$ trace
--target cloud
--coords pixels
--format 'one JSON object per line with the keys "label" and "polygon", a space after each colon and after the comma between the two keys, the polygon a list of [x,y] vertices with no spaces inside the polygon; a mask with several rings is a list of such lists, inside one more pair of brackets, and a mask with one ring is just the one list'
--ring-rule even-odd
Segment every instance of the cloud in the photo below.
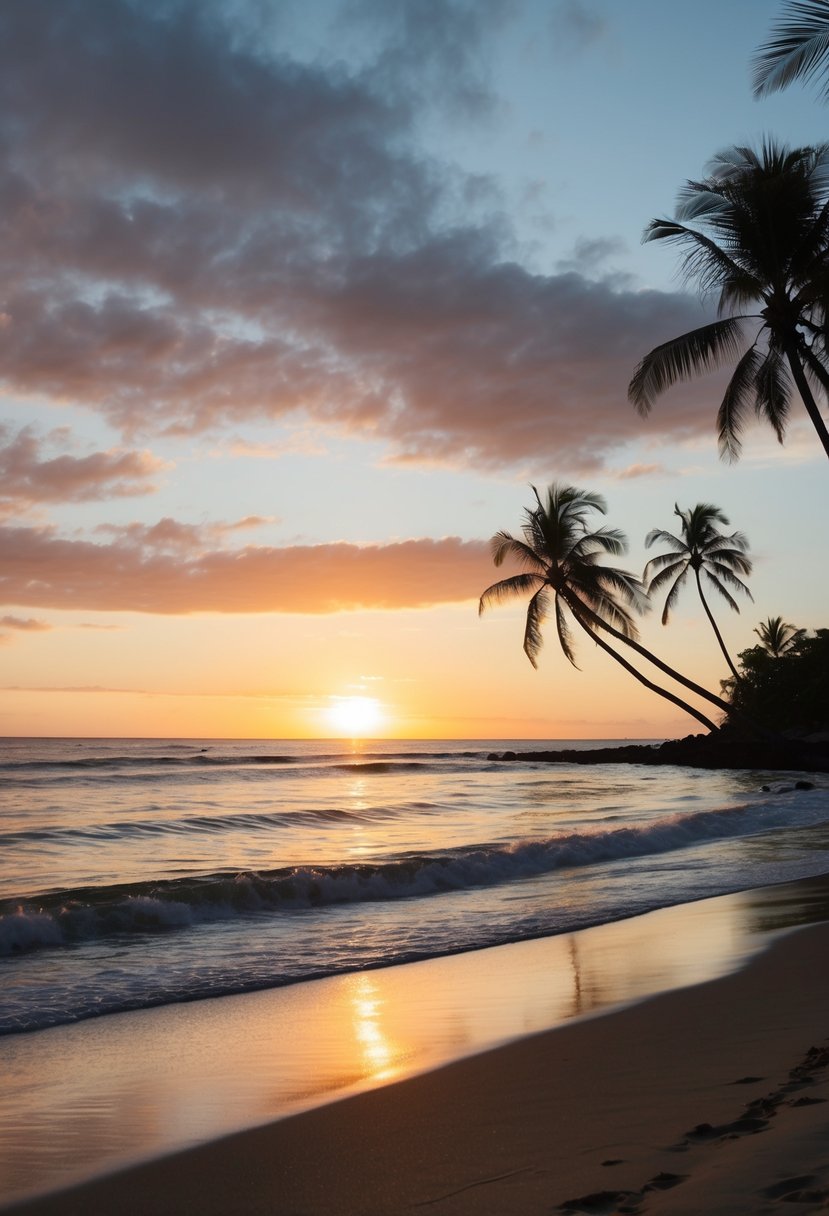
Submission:
{"label": "cloud", "polygon": [[54,627],[48,623],[32,618],[26,619],[7,615],[0,618],[0,628],[10,629],[27,632],[44,631],[49,631]]}
{"label": "cloud", "polygon": [[563,51],[584,50],[592,46],[603,37],[607,29],[607,22],[593,7],[582,0],[561,0],[554,7],[551,16],[551,21],[555,37],[556,46]]}
{"label": "cloud", "polygon": [[664,475],[668,472],[665,466],[659,463],[650,463],[646,464],[638,463],[629,466],[622,470],[617,471],[614,475],[617,480],[630,480],[657,475]]}
{"label": "cloud", "polygon": [[385,96],[399,98],[411,104],[415,97],[421,105],[439,107],[453,116],[478,121],[496,108],[496,100],[489,85],[487,69],[488,49],[502,28],[519,9],[513,0],[377,0],[352,0],[344,5],[339,18],[341,33],[380,35],[382,49],[367,71],[367,79]]}
{"label": "cloud", "polygon": [[167,614],[275,612],[321,614],[360,609],[402,609],[476,599],[494,575],[486,543],[448,538],[363,546],[341,543],[280,548],[249,546],[236,550],[221,549],[187,553],[183,544],[168,545],[156,534],[156,546],[147,546],[147,533],[124,533],[108,544],[64,539],[48,529],[0,527],[0,602],[23,606]]}
{"label": "cloud", "polygon": [[152,479],[167,466],[148,452],[117,449],[95,452],[84,456],[43,454],[45,446],[64,443],[67,435],[63,430],[53,431],[48,438],[38,436],[32,427],[24,427],[15,434],[0,424],[0,513],[4,514],[36,504],[63,502],[86,502],[111,498],[145,495],[154,492],[156,486]]}
{"label": "cloud", "polygon": [[[32,618],[21,618],[14,616],[7,615],[0,618],[0,630],[9,630],[23,632],[39,632],[48,631],[54,628],[49,623]],[[0,645],[8,645],[12,639],[12,635],[6,632],[0,632]]]}
{"label": "cloud", "polygon": [[269,517],[248,516],[236,521],[188,524],[166,517],[152,525],[134,522],[126,525],[101,524],[95,529],[97,533],[113,537],[117,543],[123,543],[129,550],[156,553],[180,553],[186,556],[205,551],[211,546],[221,542],[239,532],[251,530],[272,522]]}
{"label": "cloud", "polygon": [[[0,368],[7,390],[98,408],[127,436],[237,428],[248,418],[285,419],[385,441],[391,460],[497,467],[596,470],[645,426],[625,401],[626,384],[639,357],[656,343],[701,322],[700,308],[682,294],[643,291],[588,275],[615,246],[602,238],[582,247],[573,266],[550,276],[521,264],[494,183],[436,162],[417,143],[423,83],[449,74],[446,65],[458,59],[459,71],[442,104],[457,106],[484,88],[487,38],[511,17],[508,0],[357,5],[375,35],[360,64],[307,62],[253,43],[250,6],[244,40],[233,25],[234,7],[209,0],[29,1],[0,7],[0,267],[5,288],[0,329]],[[649,439],[710,433],[708,394],[683,387],[648,424]],[[584,4],[561,10],[571,26],[595,28]]]}
{"label": "cloud", "polygon": [[620,237],[599,237],[593,238],[581,237],[576,240],[571,256],[557,261],[557,269],[563,273],[577,272],[592,276],[599,274],[605,277],[605,267],[607,262],[614,257],[627,251],[627,244]]}

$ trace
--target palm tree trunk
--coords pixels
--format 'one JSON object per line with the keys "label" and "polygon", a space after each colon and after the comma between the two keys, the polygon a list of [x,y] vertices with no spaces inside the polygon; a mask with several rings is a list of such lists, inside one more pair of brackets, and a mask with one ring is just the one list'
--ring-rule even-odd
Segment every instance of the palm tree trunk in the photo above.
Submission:
{"label": "palm tree trunk", "polygon": [[[804,371],[796,345],[792,340],[786,340],[784,347],[786,355],[794,380],[810,418],[827,455],[829,458],[829,432],[818,407]],[[805,357],[809,367],[820,380],[829,394],[829,376],[818,360],[808,351]]]}
{"label": "palm tree trunk", "polygon": [[[635,639],[628,637],[598,615],[576,596],[571,593],[564,597],[578,620],[579,616],[587,617],[599,628],[638,652],[651,663],[682,685],[722,710],[732,722],[740,723],[755,735],[767,739],[774,739],[775,735],[724,700],[689,679],[665,663]],[[629,668],[639,678],[644,679],[635,669]],[[680,701],[683,708],[688,708],[685,703]],[[611,652],[618,658],[616,652]]]}
{"label": "palm tree trunk", "polygon": [[562,593],[577,618],[580,616],[589,618],[593,624],[625,645],[630,647],[674,680],[702,698],[707,700],[727,715],[733,712],[730,704],[680,673],[661,660],[635,639],[627,636],[598,615],[585,603],[571,592],[568,594]]}
{"label": "palm tree trunk", "polygon": [[593,641],[607,653],[644,686],[672,703],[696,719],[712,733],[716,734],[718,729],[714,722],[709,719],[703,714],[674,694],[649,680],[622,656],[609,645],[598,633],[594,632],[582,617],[581,613],[574,612],[575,618],[584,631],[591,637]]}
{"label": "palm tree trunk", "polygon": [[701,602],[715,635],[726,662],[732,673],[735,680],[739,681],[740,677],[727,650],[717,624],[704,596],[699,571],[696,567],[694,571],[698,592]]}

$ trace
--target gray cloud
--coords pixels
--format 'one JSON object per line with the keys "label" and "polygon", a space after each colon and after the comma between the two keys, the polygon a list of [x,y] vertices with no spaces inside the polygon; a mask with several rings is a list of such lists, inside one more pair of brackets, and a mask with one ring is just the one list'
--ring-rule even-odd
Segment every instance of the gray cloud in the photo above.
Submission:
{"label": "gray cloud", "polygon": [[[301,62],[233,36],[227,9],[217,2],[110,0],[32,0],[0,8],[0,268],[6,291],[0,327],[0,369],[8,389],[81,402],[104,412],[127,436],[239,426],[245,419],[305,415],[318,424],[386,439],[391,459],[523,467],[531,460],[580,473],[601,467],[618,446],[643,434],[643,424],[625,402],[626,381],[645,349],[700,320],[698,305],[679,294],[635,291],[573,270],[551,275],[534,273],[514,259],[505,223],[488,215],[493,187],[434,163],[417,146],[414,80],[441,74],[461,46],[459,80],[470,98],[481,85],[485,36],[510,16],[507,0],[481,6],[459,0],[358,6],[386,39],[372,60],[357,67]],[[653,440],[710,430],[710,408],[698,389],[681,389],[647,426]],[[600,239],[582,253],[589,261],[609,249]],[[392,89],[390,63],[399,66],[400,88]],[[570,6],[568,20],[585,17],[585,6]]]}
{"label": "gray cloud", "polygon": [[439,106],[453,116],[479,121],[498,107],[488,81],[488,53],[493,39],[521,7],[515,0],[399,0],[348,0],[339,14],[340,31],[363,36],[366,32],[381,36],[381,51],[365,72],[365,78],[386,97],[399,99],[407,105]]}
{"label": "gray cloud", "polygon": [[593,6],[581,0],[561,0],[554,6],[551,18],[556,47],[570,52],[574,50],[583,50],[593,45],[603,37],[607,28],[607,21]]}
{"label": "gray cloud", "polygon": [[150,494],[157,488],[152,479],[166,466],[148,452],[118,449],[77,456],[63,452],[56,455],[48,455],[48,448],[66,439],[65,430],[53,431],[49,437],[38,436],[30,426],[13,433],[10,428],[0,426],[0,514],[8,514],[37,504],[65,502],[82,502]]}
{"label": "gray cloud", "polygon": [[24,632],[40,632],[49,631],[53,628],[49,623],[32,618],[21,618],[9,615],[0,617],[0,628]]}

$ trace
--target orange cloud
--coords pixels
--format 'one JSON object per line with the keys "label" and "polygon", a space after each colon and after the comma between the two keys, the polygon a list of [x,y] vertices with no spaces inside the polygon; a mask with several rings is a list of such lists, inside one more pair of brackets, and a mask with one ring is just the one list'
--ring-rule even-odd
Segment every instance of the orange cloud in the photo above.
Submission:
{"label": "orange cloud", "polygon": [[492,576],[489,548],[485,543],[454,538],[410,540],[386,545],[328,544],[279,548],[248,546],[238,550],[212,550],[189,556],[180,549],[172,552],[149,549],[124,538],[101,544],[60,538],[48,529],[0,527],[0,603],[56,608],[172,614],[273,612],[322,614],[355,609],[400,609],[475,599]]}

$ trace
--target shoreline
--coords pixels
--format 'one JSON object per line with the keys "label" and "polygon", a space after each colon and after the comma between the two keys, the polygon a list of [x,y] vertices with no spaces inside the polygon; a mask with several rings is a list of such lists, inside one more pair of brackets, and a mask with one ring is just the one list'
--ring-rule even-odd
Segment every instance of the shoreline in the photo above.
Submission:
{"label": "shoreline", "polygon": [[[822,962],[829,944],[829,924],[824,923],[774,941],[739,970],[590,1017],[590,988],[617,953],[613,945],[596,959],[596,976],[586,967],[577,986],[588,1003],[585,1017],[301,1113],[2,1209],[21,1216],[94,1216],[118,1210],[122,1216],[198,1211],[203,1216],[232,1213],[383,1214],[421,1207],[448,1214],[545,1210],[608,1189],[634,1193],[662,1173],[688,1173],[682,1186],[648,1194],[643,1212],[683,1210],[660,1206],[692,1193],[691,1179],[701,1179],[714,1146],[721,1147],[737,1134],[741,1155],[761,1142],[733,1130],[666,1147],[664,1137],[706,1123],[714,1129],[732,1127],[745,1103],[781,1089],[775,1112],[757,1132],[796,1126],[804,1144],[804,1129],[823,1117],[821,1102],[793,1108],[783,1090],[789,1070],[800,1066],[810,1048],[825,1046],[829,1032],[829,985]],[[753,891],[757,934],[774,935],[802,918],[829,917],[829,878]],[[661,912],[692,916],[694,909],[715,912],[741,896],[725,896]],[[785,899],[809,889],[813,910]],[[826,1092],[816,1069],[808,1095]],[[752,1075],[763,1079],[734,1088],[737,1080]],[[696,1210],[718,1211],[707,1196]],[[616,1210],[576,1206],[566,1210]],[[592,929],[573,936],[586,940]]]}

